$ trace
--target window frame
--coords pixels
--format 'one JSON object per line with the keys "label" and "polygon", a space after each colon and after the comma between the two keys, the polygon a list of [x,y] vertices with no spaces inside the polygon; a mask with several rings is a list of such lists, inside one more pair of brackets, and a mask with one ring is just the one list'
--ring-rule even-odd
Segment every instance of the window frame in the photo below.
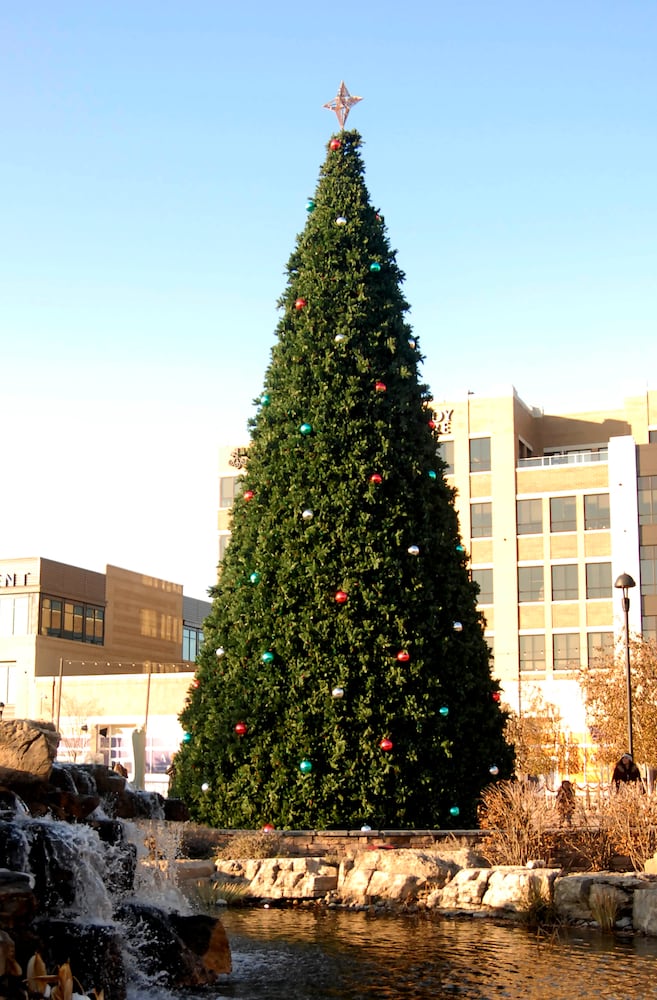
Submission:
{"label": "window frame", "polygon": [[[575,495],[565,495],[549,498],[550,534],[574,532],[577,530],[577,504]],[[572,508],[572,516],[566,516],[566,510],[564,509],[563,517],[556,517],[554,511],[558,504],[563,504],[565,509],[566,508]]]}

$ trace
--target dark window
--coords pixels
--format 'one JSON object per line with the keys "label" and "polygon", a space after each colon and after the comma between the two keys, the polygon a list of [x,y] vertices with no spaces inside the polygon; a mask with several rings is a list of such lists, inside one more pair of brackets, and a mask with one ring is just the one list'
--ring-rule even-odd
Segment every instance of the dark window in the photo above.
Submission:
{"label": "dark window", "polygon": [[472,571],[472,579],[479,587],[478,603],[481,605],[491,605],[494,603],[493,588],[493,568],[474,568]]}
{"label": "dark window", "polygon": [[481,438],[474,438],[470,440],[470,473],[491,471],[491,439],[488,437]]}
{"label": "dark window", "polygon": [[542,503],[541,499],[525,499],[517,501],[517,535],[532,534],[540,534],[543,530]]}
{"label": "dark window", "polygon": [[446,475],[450,475],[454,474],[454,440],[451,440],[440,441],[436,450],[437,455],[442,459],[446,466],[444,471]]}
{"label": "dark window", "polygon": [[640,572],[641,594],[646,595],[657,594],[657,545],[642,545],[640,548]]}
{"label": "dark window", "polygon": [[471,538],[492,537],[492,504],[489,502],[471,504]]}
{"label": "dark window", "polygon": [[611,563],[590,563],[586,565],[586,595],[587,599],[611,598],[612,594]]}
{"label": "dark window", "polygon": [[554,497],[550,499],[550,529],[552,533],[576,531],[576,501],[574,496],[567,496],[565,497]]}
{"label": "dark window", "polygon": [[520,438],[518,441],[518,456],[519,460],[522,460],[530,458],[533,456],[533,449]]}
{"label": "dark window", "polygon": [[578,670],[580,666],[580,646],[578,633],[553,634],[553,668],[556,671],[567,670]]}
{"label": "dark window", "polygon": [[578,569],[577,564],[568,564],[566,565],[556,565],[551,567],[552,593],[552,601],[564,601],[577,600],[579,595],[578,590]]}
{"label": "dark window", "polygon": [[657,430],[655,429],[651,429],[648,433],[648,439],[649,443],[657,443]]}
{"label": "dark window", "polygon": [[544,600],[544,570],[542,565],[518,567],[518,598],[519,602],[536,602]]}
{"label": "dark window", "polygon": [[599,632],[588,632],[587,638],[588,666],[594,666],[600,661],[607,658],[613,653],[614,643],[614,639],[613,632],[609,631]]}
{"label": "dark window", "polygon": [[638,499],[639,525],[652,524],[657,524],[657,475],[651,476],[642,476],[638,477]]}
{"label": "dark window", "polygon": [[199,652],[203,642],[203,635],[202,630],[187,626],[183,626],[183,634],[182,657],[184,661],[194,662]]}
{"label": "dark window", "polygon": [[104,608],[65,600],[44,595],[41,600],[39,634],[51,637],[65,638],[70,640],[98,644],[102,644],[104,640]]}
{"label": "dark window", "polygon": [[593,530],[608,529],[610,526],[610,519],[609,494],[592,494],[584,496],[584,524],[585,530]]}
{"label": "dark window", "polygon": [[545,636],[542,634],[535,634],[531,635],[519,635],[519,659],[521,671],[545,671]]}

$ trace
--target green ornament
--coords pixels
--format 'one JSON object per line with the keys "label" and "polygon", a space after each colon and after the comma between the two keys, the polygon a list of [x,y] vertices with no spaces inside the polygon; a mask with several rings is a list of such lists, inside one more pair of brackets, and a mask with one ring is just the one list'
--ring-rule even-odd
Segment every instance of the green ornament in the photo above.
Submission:
{"label": "green ornament", "polygon": [[192,737],[191,733],[187,732],[186,732],[183,737],[183,743],[187,744],[191,742],[192,738]]}
{"label": "green ornament", "polygon": [[261,578],[260,574],[257,571],[253,571],[255,572],[251,573],[249,578],[251,583],[255,584],[259,583]]}
{"label": "green ornament", "polygon": [[446,717],[449,713],[449,708],[446,706],[441,706],[439,710],[439,714],[444,717]]}
{"label": "green ornament", "polygon": [[456,817],[460,814],[460,810],[458,806],[454,806],[450,808],[450,814],[452,817]]}
{"label": "green ornament", "polygon": [[381,264],[375,261],[370,264],[369,268],[370,272],[376,273],[381,271]]}
{"label": "green ornament", "polygon": [[306,436],[312,433],[312,426],[308,423],[302,423],[299,428],[300,433],[305,436]]}
{"label": "green ornament", "polygon": [[274,653],[270,651],[265,651],[261,656],[261,661],[265,664],[271,664],[274,660]]}
{"label": "green ornament", "polygon": [[437,473],[433,470],[428,470],[428,475],[430,479],[435,480],[436,480],[437,476]]}
{"label": "green ornament", "polygon": [[304,774],[310,773],[312,769],[312,763],[309,759],[304,759],[300,761],[299,767],[300,771]]}
{"label": "green ornament", "polygon": [[260,402],[262,406],[267,406],[270,404],[271,398],[269,394],[267,393],[263,393],[260,398]]}
{"label": "green ornament", "polygon": [[315,200],[311,198],[309,198],[306,203],[306,211],[310,213],[311,212],[315,210],[316,204]]}
{"label": "green ornament", "polygon": [[456,545],[456,551],[460,553],[464,553],[466,551],[464,546],[460,543]]}

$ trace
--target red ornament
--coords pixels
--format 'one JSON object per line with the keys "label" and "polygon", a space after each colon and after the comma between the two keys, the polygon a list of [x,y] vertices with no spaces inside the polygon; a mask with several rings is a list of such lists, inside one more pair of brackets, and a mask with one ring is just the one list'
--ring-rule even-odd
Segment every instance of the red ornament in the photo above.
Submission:
{"label": "red ornament", "polygon": [[267,833],[271,833],[275,830],[275,826],[272,824],[268,823],[263,826],[263,832]]}
{"label": "red ornament", "polygon": [[393,748],[393,744],[391,740],[387,738],[383,738],[379,744],[380,749],[384,751],[388,751]]}
{"label": "red ornament", "polygon": [[500,692],[496,691],[492,693],[492,697],[495,702],[499,702],[501,700],[501,696]]}
{"label": "red ornament", "polygon": [[250,490],[246,490],[243,494],[243,499],[247,502],[254,498],[254,491]]}
{"label": "red ornament", "polygon": [[403,650],[398,652],[396,658],[400,662],[408,662],[410,659],[410,655],[407,651]]}
{"label": "red ornament", "polygon": [[335,595],[335,601],[339,604],[343,604],[347,602],[348,598],[347,593],[341,590],[338,590]]}
{"label": "red ornament", "polygon": [[335,138],[331,140],[329,145],[331,150],[336,151],[341,148],[341,143],[339,139]]}
{"label": "red ornament", "polygon": [[245,735],[248,729],[247,725],[243,721],[239,721],[234,727],[235,733],[239,736]]}
{"label": "red ornament", "polygon": [[377,485],[382,483],[382,477],[381,475],[377,473],[373,473],[369,478],[370,483],[377,484]]}
{"label": "red ornament", "polygon": [[200,685],[200,681],[198,678],[194,678],[192,682],[192,686],[197,689]]}
{"label": "red ornament", "polygon": [[378,392],[386,392],[387,388],[386,384],[382,381],[376,381],[375,384],[375,390]]}
{"label": "red ornament", "polygon": [[301,297],[295,300],[295,309],[298,311],[302,310],[307,304],[307,300]]}
{"label": "red ornament", "polygon": [[433,428],[434,430],[436,425],[434,420],[430,419],[428,423],[428,427],[433,430]]}

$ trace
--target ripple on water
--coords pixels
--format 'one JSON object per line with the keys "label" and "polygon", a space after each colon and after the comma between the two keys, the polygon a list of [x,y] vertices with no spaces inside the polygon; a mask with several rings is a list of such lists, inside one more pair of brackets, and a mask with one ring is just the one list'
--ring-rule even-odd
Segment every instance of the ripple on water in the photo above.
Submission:
{"label": "ripple on water", "polygon": [[657,940],[640,938],[618,939],[611,936],[572,934],[564,930],[557,935],[538,938],[521,927],[478,920],[461,921],[427,917],[373,917],[361,912],[272,909],[229,909],[223,916],[233,955],[233,971],[205,999],[268,1000],[436,1000],[451,998],[478,1000],[642,1000],[655,995],[654,978],[657,971]]}

